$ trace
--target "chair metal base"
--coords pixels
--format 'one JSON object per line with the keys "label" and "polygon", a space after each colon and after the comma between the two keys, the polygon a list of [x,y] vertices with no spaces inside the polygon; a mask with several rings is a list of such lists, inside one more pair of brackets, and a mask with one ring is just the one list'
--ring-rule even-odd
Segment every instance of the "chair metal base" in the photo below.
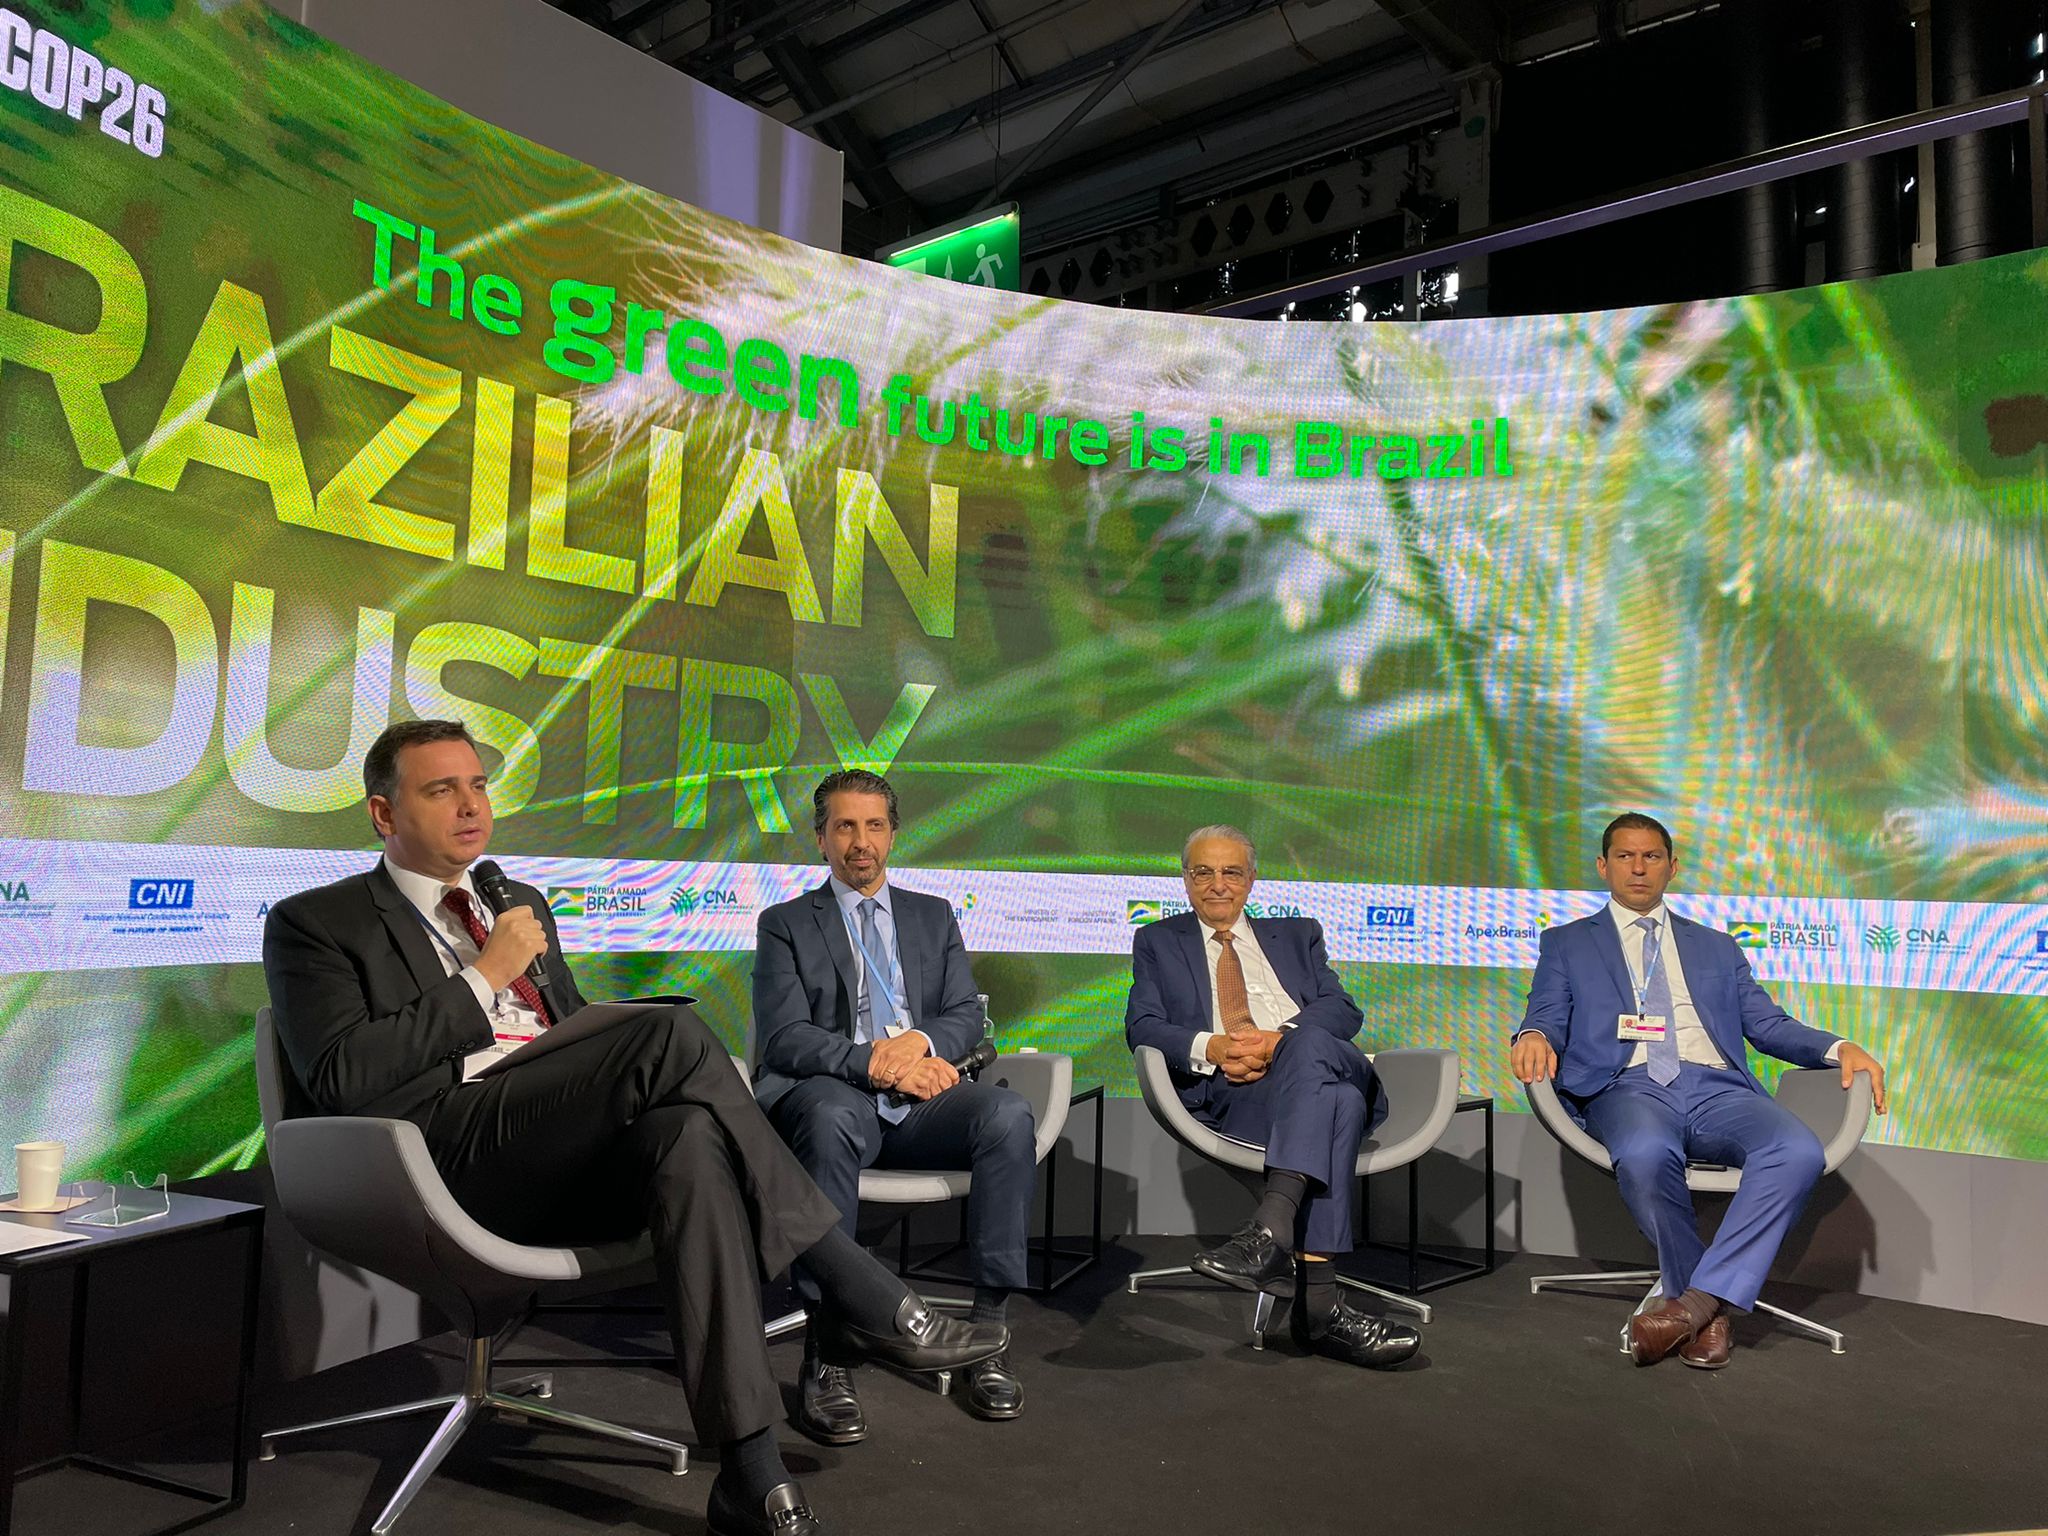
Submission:
{"label": "chair metal base", "polygon": [[[1630,1314],[1631,1318],[1639,1314],[1661,1295],[1661,1273],[1655,1269],[1535,1276],[1530,1281],[1531,1294],[1547,1289],[1573,1289],[1619,1284],[1631,1287],[1647,1284],[1649,1288]],[[1792,1327],[1829,1344],[1831,1354],[1846,1354],[1845,1334],[1759,1299],[1754,1309],[1772,1315]],[[1625,1322],[1620,1331],[1620,1350],[1628,1355],[1628,1326]]]}
{"label": "chair metal base", "polygon": [[688,1469],[688,1448],[680,1443],[543,1404],[552,1395],[553,1377],[549,1372],[524,1376],[491,1387],[493,1339],[476,1337],[469,1341],[462,1392],[334,1417],[264,1432],[260,1438],[260,1460],[274,1460],[276,1440],[321,1430],[381,1421],[433,1411],[443,1411],[442,1420],[371,1527],[374,1536],[385,1536],[463,1434],[488,1411],[658,1451],[670,1458],[672,1475],[684,1475]]}
{"label": "chair metal base", "polygon": [[[1336,1277],[1337,1283],[1347,1288],[1368,1293],[1386,1302],[1413,1311],[1421,1323],[1433,1322],[1433,1309],[1428,1302],[1387,1290],[1339,1272]],[[1212,1284],[1218,1283],[1189,1265],[1136,1272],[1127,1278],[1127,1293],[1136,1294],[1142,1284],[1165,1279],[1191,1276]],[[1262,1351],[1264,1335],[1270,1330],[1276,1297],[1262,1291],[1257,1294],[1251,1328],[1251,1346]]]}
{"label": "chair metal base", "polygon": [[[769,1344],[803,1331],[807,1324],[807,1315],[804,1309],[798,1308],[767,1321],[763,1331]],[[939,1396],[951,1395],[952,1371],[943,1371],[922,1373],[898,1372],[915,1382],[931,1384]],[[969,1312],[973,1301],[968,1298],[921,1296],[926,1306],[940,1311]]]}

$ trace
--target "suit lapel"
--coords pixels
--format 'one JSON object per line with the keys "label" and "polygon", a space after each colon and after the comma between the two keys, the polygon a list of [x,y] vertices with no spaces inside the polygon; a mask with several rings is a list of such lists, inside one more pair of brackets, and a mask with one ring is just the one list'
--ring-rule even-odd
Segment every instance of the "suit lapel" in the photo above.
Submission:
{"label": "suit lapel", "polygon": [[1604,908],[1590,920],[1591,935],[1595,946],[1610,971],[1625,1007],[1634,1008],[1635,990],[1621,945],[1619,933],[1611,908]]}
{"label": "suit lapel", "polygon": [[1199,1005],[1200,1030],[1209,1030],[1215,1015],[1206,951],[1206,930],[1197,918],[1192,918],[1179,932],[1184,957],[1191,970],[1195,992]]}
{"label": "suit lapel", "polygon": [[1307,1005],[1312,994],[1311,980],[1292,940],[1294,935],[1285,925],[1290,919],[1252,919],[1250,925],[1261,954],[1288,996],[1298,1005]]}
{"label": "suit lapel", "polygon": [[[1702,1023],[1724,1055],[1728,1054],[1727,1044],[1718,1037],[1717,1026],[1721,1012],[1702,991],[1701,984],[1710,972],[1712,959],[1706,950],[1706,931],[1699,925],[1674,913],[1671,924],[1672,934],[1692,1004]],[[1738,1049],[1734,1059],[1740,1060],[1743,1053]]]}
{"label": "suit lapel", "polygon": [[811,899],[813,916],[845,990],[847,1028],[852,1031],[854,1010],[859,996],[859,981],[845,922],[829,881],[814,891]]}
{"label": "suit lapel", "polygon": [[425,992],[446,979],[447,975],[434,941],[428,934],[418,910],[404,897],[380,860],[366,875],[366,887],[392,940],[421,991]]}
{"label": "suit lapel", "polygon": [[921,1026],[923,1022],[922,990],[919,980],[921,976],[921,935],[910,916],[914,903],[905,899],[908,893],[892,886],[891,916],[894,927],[903,995],[900,1001],[908,1009],[913,1024]]}

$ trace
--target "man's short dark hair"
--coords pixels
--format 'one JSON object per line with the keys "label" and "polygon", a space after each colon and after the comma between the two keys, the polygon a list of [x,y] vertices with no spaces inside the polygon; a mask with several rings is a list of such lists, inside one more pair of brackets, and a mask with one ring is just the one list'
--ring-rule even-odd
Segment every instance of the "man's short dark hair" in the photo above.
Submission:
{"label": "man's short dark hair", "polygon": [[1616,817],[1604,830],[1601,842],[1601,858],[1607,858],[1613,837],[1622,830],[1637,830],[1650,831],[1659,835],[1664,844],[1668,858],[1675,857],[1675,849],[1671,832],[1660,822],[1646,813],[1628,812]]}
{"label": "man's short dark hair", "polygon": [[465,741],[475,750],[477,744],[463,723],[458,721],[429,719],[397,722],[386,727],[366,753],[362,769],[367,797],[394,798],[398,784],[400,755],[405,748],[444,741]]}
{"label": "man's short dark hair", "polygon": [[826,825],[830,798],[836,793],[845,792],[882,795],[886,801],[889,825],[893,831],[900,825],[897,794],[882,775],[863,769],[845,769],[832,773],[820,782],[814,792],[814,834],[821,835]]}

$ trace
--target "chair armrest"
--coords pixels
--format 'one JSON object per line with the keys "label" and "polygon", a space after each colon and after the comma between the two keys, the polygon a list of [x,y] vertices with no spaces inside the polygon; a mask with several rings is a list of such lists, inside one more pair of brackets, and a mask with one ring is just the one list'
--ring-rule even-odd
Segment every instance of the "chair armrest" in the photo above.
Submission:
{"label": "chair armrest", "polygon": [[[415,1289],[454,1314],[468,1285],[484,1281],[559,1281],[580,1279],[584,1270],[573,1249],[521,1246],[494,1235],[472,1219],[452,1197],[432,1161],[418,1127],[404,1120],[338,1116],[284,1120],[270,1132],[270,1158],[283,1212],[312,1245]],[[449,1285],[462,1292],[451,1305]]]}
{"label": "chair armrest", "polygon": [[1418,1159],[1441,1139],[1455,1112],[1460,1090],[1460,1059],[1457,1050],[1442,1048],[1400,1048],[1378,1051],[1372,1058],[1373,1069],[1386,1091],[1389,1115],[1360,1148],[1356,1172],[1361,1175],[1403,1166]]}
{"label": "chair armrest", "polygon": [[1231,1168],[1255,1173],[1264,1170],[1264,1150],[1231,1141],[1197,1121],[1180,1101],[1164,1056],[1153,1046],[1137,1046],[1134,1057],[1141,1094],[1154,1117],[1173,1138],[1205,1158]]}
{"label": "chair armrest", "polygon": [[1841,1087],[1838,1068],[1790,1069],[1782,1075],[1775,1098],[1812,1129],[1824,1148],[1824,1172],[1834,1172],[1856,1148],[1866,1131],[1873,1109],[1871,1082],[1867,1074],[1856,1073],[1848,1090]]}
{"label": "chair armrest", "polygon": [[1073,1080],[1073,1060],[1064,1054],[1026,1053],[1004,1053],[983,1073],[983,1079],[1022,1095],[1030,1105],[1034,1119],[1036,1161],[1042,1163],[1062,1133],[1070,1110]]}
{"label": "chair armrest", "polygon": [[1613,1172],[1612,1159],[1604,1145],[1578,1124],[1564,1107],[1556,1091],[1554,1080],[1545,1079],[1525,1084],[1525,1093],[1532,1110],[1543,1127],[1569,1151],[1607,1172]]}

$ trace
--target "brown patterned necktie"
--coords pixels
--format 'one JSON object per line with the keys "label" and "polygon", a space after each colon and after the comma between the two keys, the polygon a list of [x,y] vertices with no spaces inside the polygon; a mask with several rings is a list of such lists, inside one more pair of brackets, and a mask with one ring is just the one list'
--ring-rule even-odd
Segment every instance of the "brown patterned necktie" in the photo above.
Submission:
{"label": "brown patterned necktie", "polygon": [[1221,946],[1217,959],[1216,986],[1220,1017],[1225,1032],[1233,1035],[1258,1028],[1251,1014],[1243,965],[1234,948],[1233,933],[1226,929],[1213,932],[1213,940]]}
{"label": "brown patterned necktie", "polygon": [[[488,940],[488,934],[468,892],[460,887],[452,887],[444,893],[442,905],[454,913],[481,952]],[[539,989],[523,971],[511,983],[511,990],[537,1017],[543,1028],[551,1027],[552,1021]]]}

